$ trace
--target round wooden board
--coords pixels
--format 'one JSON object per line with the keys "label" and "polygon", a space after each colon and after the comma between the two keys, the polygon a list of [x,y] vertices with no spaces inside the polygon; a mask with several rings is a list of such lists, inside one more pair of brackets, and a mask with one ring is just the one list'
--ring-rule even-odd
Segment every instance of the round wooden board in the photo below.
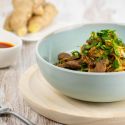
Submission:
{"label": "round wooden board", "polygon": [[24,98],[27,102],[35,111],[48,118],[61,123],[72,125],[116,125],[120,124],[121,125],[125,125],[125,101],[120,102],[108,103],[95,103],[79,101],[65,96],[60,93],[53,88],[44,78],[41,74],[37,66],[35,65],[34,65],[25,72],[22,77],[20,81],[19,88]]}

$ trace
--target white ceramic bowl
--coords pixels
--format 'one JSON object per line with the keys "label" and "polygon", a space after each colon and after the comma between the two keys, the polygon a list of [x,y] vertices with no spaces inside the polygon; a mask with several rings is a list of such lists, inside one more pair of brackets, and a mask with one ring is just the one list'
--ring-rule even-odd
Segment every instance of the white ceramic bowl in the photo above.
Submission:
{"label": "white ceramic bowl", "polygon": [[111,102],[116,101],[125,100],[125,71],[123,72],[102,73],[86,72],[75,71],[58,67],[54,65],[57,61],[57,57],[60,52],[66,52],[72,50],[78,50],[83,43],[87,40],[89,36],[92,31],[96,31],[104,29],[112,29],[116,30],[119,35],[119,36],[125,43],[125,25],[117,24],[109,24],[103,23],[105,24],[93,24],[79,25],[75,25],[69,28],[67,27],[58,31],[52,33],[47,36],[37,44],[36,51],[36,56],[38,65],[41,72],[47,81],[55,88],[60,92],[67,96],[77,99],[81,100],[97,102]]}
{"label": "white ceramic bowl", "polygon": [[0,42],[5,42],[3,43],[7,42],[8,44],[8,42],[13,44],[15,46],[8,48],[0,48],[0,68],[4,68],[14,64],[15,63],[16,63],[18,57],[21,50],[22,44],[22,40],[18,37],[12,33],[9,32],[2,29],[0,29]]}

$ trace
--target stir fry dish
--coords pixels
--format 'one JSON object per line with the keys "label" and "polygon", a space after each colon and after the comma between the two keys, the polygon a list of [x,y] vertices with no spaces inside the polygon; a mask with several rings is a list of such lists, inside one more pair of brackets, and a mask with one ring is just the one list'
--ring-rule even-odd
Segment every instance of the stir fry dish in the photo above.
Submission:
{"label": "stir fry dish", "polygon": [[80,51],[75,51],[75,50],[70,53],[67,53],[63,52],[58,55],[58,61],[55,65],[59,67],[65,68],[73,70],[81,71],[86,72],[116,72],[125,71],[125,45],[121,39],[118,36],[115,30],[107,29],[103,30],[101,30],[97,32],[93,32],[91,33],[89,38],[86,42],[86,43],[81,46]]}

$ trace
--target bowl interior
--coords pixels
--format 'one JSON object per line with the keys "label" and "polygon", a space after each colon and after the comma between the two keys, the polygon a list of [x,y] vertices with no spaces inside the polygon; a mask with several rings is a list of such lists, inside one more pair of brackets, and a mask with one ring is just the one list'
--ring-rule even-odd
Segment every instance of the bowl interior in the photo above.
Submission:
{"label": "bowl interior", "polygon": [[65,27],[63,31],[58,31],[49,35],[45,38],[38,44],[38,48],[37,49],[40,56],[41,57],[50,63],[54,64],[55,63],[57,62],[57,57],[60,52],[65,52],[73,50],[80,50],[80,46],[82,46],[88,38],[90,34],[92,31],[96,31],[104,29],[111,29],[116,30],[116,31],[121,39],[124,41],[125,41],[125,27],[124,25],[112,24],[86,24],[88,25],[84,25],[73,28],[73,27],[66,28]]}

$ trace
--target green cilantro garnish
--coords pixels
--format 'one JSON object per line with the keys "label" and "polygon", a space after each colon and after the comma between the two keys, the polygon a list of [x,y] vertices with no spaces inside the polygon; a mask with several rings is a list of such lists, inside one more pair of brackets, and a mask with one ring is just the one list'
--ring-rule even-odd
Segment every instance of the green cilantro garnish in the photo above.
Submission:
{"label": "green cilantro garnish", "polygon": [[80,58],[81,56],[81,54],[77,51],[72,51],[72,55],[76,58]]}
{"label": "green cilantro garnish", "polygon": [[115,59],[112,66],[113,66],[114,69],[120,68],[118,67],[120,66],[119,63],[117,59]]}
{"label": "green cilantro garnish", "polygon": [[[58,65],[65,68],[69,68],[73,69],[72,66],[77,67],[79,71],[90,72],[106,72],[121,71],[125,71],[125,44],[118,36],[118,35],[115,30],[108,29],[104,29],[96,32],[91,32],[90,37],[87,39],[86,44],[84,44],[81,48],[80,52],[76,51],[73,51],[71,56],[72,56],[71,60],[70,60],[72,64],[71,66],[67,65],[67,62],[61,62],[61,60],[60,59],[59,64],[65,64],[63,65]],[[71,61],[76,61],[74,62]]]}

